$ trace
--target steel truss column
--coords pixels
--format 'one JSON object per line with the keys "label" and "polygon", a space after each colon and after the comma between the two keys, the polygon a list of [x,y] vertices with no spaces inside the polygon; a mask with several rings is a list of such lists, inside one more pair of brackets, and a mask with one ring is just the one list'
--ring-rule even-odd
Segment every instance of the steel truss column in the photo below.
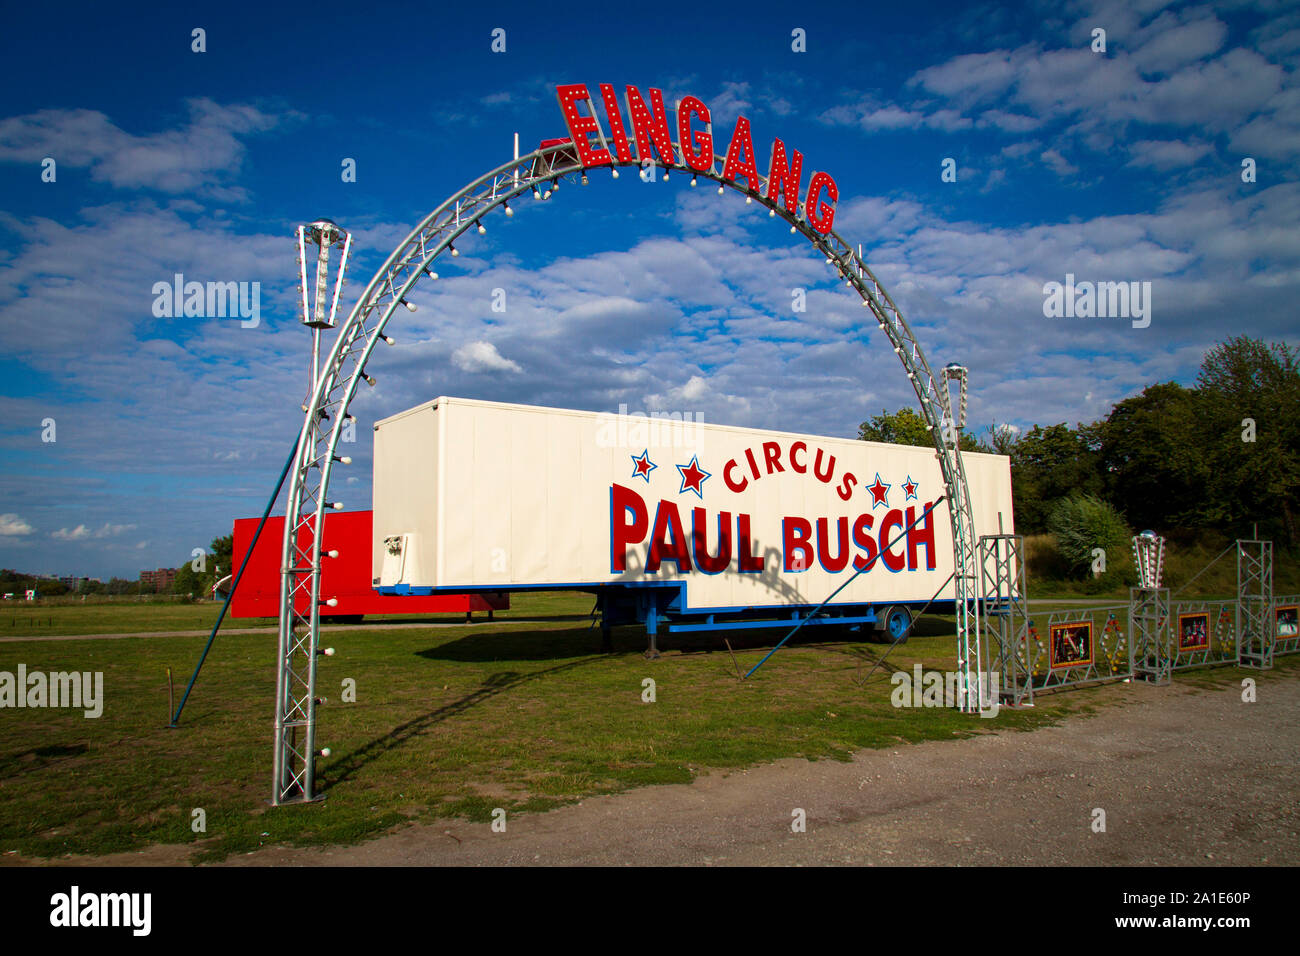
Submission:
{"label": "steel truss column", "polygon": [[1172,681],[1172,658],[1170,622],[1169,617],[1170,589],[1158,587],[1130,587],[1129,616],[1130,621],[1128,646],[1130,669],[1134,676],[1153,684],[1166,684]]}
{"label": "steel truss column", "polygon": [[981,625],[991,670],[999,675],[997,695],[1008,707],[1033,706],[1033,673],[1037,666],[1038,648],[1030,648],[1023,550],[1023,536],[1014,534],[982,535],[978,542],[980,582]]}
{"label": "steel truss column", "polygon": [[1237,652],[1241,666],[1265,669],[1273,667],[1276,626],[1273,585],[1273,541],[1238,539],[1237,544]]}
{"label": "steel truss column", "polygon": [[[321,545],[328,474],[321,464],[325,455],[333,460],[333,447],[324,423],[342,422],[343,410],[326,385],[336,368],[320,364],[320,333],[334,327],[352,236],[329,220],[323,219],[297,229],[298,258],[301,287],[301,322],[312,331],[311,386],[303,410],[306,414],[300,437],[298,454],[289,487],[282,552],[282,571],[277,668],[277,699],[272,802],[277,805],[315,800],[315,757],[316,666],[319,650]],[[335,246],[342,248],[332,292],[329,286],[330,254]],[[317,246],[315,258],[309,258],[308,245]],[[314,279],[309,274],[313,260],[316,268]]]}

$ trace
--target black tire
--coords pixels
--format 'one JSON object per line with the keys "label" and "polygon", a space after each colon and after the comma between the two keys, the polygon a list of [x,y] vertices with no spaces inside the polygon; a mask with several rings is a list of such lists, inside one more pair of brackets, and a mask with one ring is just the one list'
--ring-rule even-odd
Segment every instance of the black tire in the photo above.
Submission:
{"label": "black tire", "polygon": [[881,626],[877,633],[883,642],[893,644],[905,644],[910,636],[914,621],[910,610],[906,606],[897,605],[887,607],[881,616]]}

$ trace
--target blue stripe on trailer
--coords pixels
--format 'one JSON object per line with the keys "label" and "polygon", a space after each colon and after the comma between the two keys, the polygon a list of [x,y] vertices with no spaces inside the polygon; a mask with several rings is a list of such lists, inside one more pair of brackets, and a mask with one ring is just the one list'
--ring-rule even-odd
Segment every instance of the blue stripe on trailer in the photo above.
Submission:
{"label": "blue stripe on trailer", "polygon": [[802,619],[797,616],[781,619],[745,620],[722,622],[709,621],[698,623],[669,624],[667,628],[668,632],[686,632],[784,627],[802,620],[805,626],[812,626],[834,624],[870,624],[878,621],[874,614],[859,616],[823,617]]}

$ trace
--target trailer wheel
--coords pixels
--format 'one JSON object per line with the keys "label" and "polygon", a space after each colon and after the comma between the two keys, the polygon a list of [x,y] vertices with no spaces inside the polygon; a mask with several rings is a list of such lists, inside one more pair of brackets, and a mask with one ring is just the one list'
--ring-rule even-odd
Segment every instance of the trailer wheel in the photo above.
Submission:
{"label": "trailer wheel", "polygon": [[906,643],[912,628],[913,620],[910,610],[903,606],[892,606],[887,608],[882,617],[883,625],[881,629],[885,641],[892,644],[899,644]]}

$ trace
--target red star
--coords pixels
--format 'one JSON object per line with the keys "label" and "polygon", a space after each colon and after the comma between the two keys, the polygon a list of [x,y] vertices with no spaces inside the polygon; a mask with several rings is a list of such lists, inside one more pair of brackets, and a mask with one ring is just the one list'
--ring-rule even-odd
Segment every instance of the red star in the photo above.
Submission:
{"label": "red star", "polygon": [[641,477],[649,484],[649,473],[659,467],[649,460],[648,455],[648,449],[645,449],[641,456],[631,456],[634,463],[634,471],[632,477]]}
{"label": "red star", "polygon": [[866,488],[871,492],[873,499],[872,506],[873,510],[877,505],[883,504],[888,508],[887,496],[888,490],[892,485],[883,483],[877,471],[875,478],[874,484]]}
{"label": "red star", "polygon": [[698,464],[697,456],[694,456],[688,466],[676,465],[682,477],[682,484],[678,494],[684,493],[688,489],[693,490],[702,501],[702,482],[712,475],[702,470]]}
{"label": "red star", "polygon": [[905,493],[905,501],[908,500],[917,498],[916,490],[918,486],[911,478],[908,474],[907,481],[901,486]]}

